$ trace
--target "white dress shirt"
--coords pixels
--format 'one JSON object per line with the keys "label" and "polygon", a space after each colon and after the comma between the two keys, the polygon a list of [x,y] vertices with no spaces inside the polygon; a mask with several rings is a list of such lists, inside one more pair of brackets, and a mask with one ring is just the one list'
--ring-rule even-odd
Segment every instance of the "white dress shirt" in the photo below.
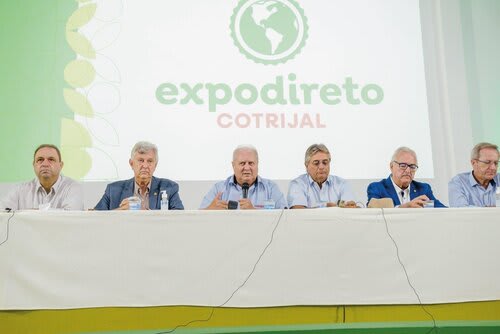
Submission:
{"label": "white dress shirt", "polygon": [[36,209],[53,209],[76,210],[83,210],[84,206],[83,201],[83,187],[73,179],[60,175],[57,181],[47,193],[37,178],[27,182],[21,183],[15,186],[0,203],[0,208],[4,209],[9,208],[13,210]]}

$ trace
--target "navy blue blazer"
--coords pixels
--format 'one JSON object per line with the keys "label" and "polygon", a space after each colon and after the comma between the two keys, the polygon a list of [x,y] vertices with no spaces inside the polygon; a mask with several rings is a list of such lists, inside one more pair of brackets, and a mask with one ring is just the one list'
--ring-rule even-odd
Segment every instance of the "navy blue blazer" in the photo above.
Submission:
{"label": "navy blue blazer", "polygon": [[[178,193],[179,188],[178,184],[170,180],[161,178],[157,178],[153,176],[151,182],[149,194],[149,208],[152,210],[156,210],[160,209],[161,195],[161,191],[166,190],[168,197],[170,210],[183,210],[184,208]],[[123,199],[133,196],[134,190],[135,179],[134,178],[127,180],[117,181],[107,185],[103,196],[95,207],[95,210],[112,210],[118,208]]]}
{"label": "navy blue blazer", "polygon": [[[383,198],[391,198],[395,206],[401,205],[399,198],[394,187],[390,175],[389,177],[378,182],[374,182],[370,184],[367,189],[368,203],[372,197],[378,199]],[[412,200],[417,197],[422,195],[426,195],[430,200],[434,200],[434,207],[447,207],[434,197],[434,196],[430,185],[422,182],[412,181],[410,187],[410,199]]]}

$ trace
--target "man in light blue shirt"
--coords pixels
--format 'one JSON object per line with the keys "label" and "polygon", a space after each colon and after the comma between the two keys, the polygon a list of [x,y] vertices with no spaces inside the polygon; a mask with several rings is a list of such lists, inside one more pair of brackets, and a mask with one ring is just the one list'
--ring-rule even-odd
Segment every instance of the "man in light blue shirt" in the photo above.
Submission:
{"label": "man in light blue shirt", "polygon": [[470,206],[481,207],[496,206],[496,191],[500,181],[500,177],[498,173],[499,151],[497,145],[489,143],[479,143],[473,149],[471,153],[471,159],[472,171],[459,174],[452,178],[448,184],[449,202],[451,207],[465,207]]}
{"label": "man in light blue shirt", "polygon": [[[215,184],[205,196],[200,205],[200,209],[217,210],[229,209],[232,203],[241,209],[256,209],[273,206],[278,209],[285,208],[286,204],[285,198],[276,183],[270,180],[258,176],[258,152],[252,145],[240,145],[234,151],[232,165],[234,174],[226,179]],[[231,207],[233,210],[237,207]]]}
{"label": "man in light blue shirt", "polygon": [[345,207],[356,207],[355,198],[348,183],[342,178],[330,174],[330,168],[331,156],[327,147],[323,144],[313,144],[306,150],[305,157],[305,165],[307,173],[302,175],[291,181],[287,197],[288,205],[291,209],[342,206]]}

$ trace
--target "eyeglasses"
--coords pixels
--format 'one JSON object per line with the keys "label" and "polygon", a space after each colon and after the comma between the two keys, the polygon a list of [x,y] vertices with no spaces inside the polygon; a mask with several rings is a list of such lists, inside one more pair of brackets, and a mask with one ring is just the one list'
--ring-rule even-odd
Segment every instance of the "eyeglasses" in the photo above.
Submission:
{"label": "eyeglasses", "polygon": [[492,164],[498,168],[499,161],[485,161],[477,159],[476,159],[477,161],[489,166],[490,165]]}
{"label": "eyeglasses", "polygon": [[409,167],[412,171],[416,171],[418,169],[418,165],[414,164],[400,163],[396,161],[392,161],[397,164],[401,170],[405,170]]}

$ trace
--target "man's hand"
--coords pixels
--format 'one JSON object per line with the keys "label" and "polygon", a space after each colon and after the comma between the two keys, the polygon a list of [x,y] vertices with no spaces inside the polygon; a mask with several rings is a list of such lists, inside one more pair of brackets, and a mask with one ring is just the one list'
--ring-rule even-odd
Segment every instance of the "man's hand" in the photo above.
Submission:
{"label": "man's hand", "polygon": [[346,208],[357,208],[356,202],[352,201],[347,201],[342,204],[344,205],[341,205],[341,207]]}
{"label": "man's hand", "polygon": [[219,192],[214,199],[207,208],[204,209],[209,210],[227,210],[228,208],[228,202],[226,201],[221,200],[222,192]]}
{"label": "man's hand", "polygon": [[114,209],[117,210],[129,210],[129,198],[125,198],[120,204],[118,208]]}
{"label": "man's hand", "polygon": [[239,205],[240,209],[255,209],[255,208],[250,200],[251,199],[245,198],[247,199],[240,199],[239,201]]}
{"label": "man's hand", "polygon": [[[355,202],[353,201],[341,201],[339,207],[344,208],[357,208],[357,206]],[[326,205],[328,207],[337,207],[337,204],[333,202],[327,202]]]}
{"label": "man's hand", "polygon": [[418,197],[407,203],[400,205],[400,208],[423,208],[426,202],[430,200],[429,199],[426,195],[422,195]]}

